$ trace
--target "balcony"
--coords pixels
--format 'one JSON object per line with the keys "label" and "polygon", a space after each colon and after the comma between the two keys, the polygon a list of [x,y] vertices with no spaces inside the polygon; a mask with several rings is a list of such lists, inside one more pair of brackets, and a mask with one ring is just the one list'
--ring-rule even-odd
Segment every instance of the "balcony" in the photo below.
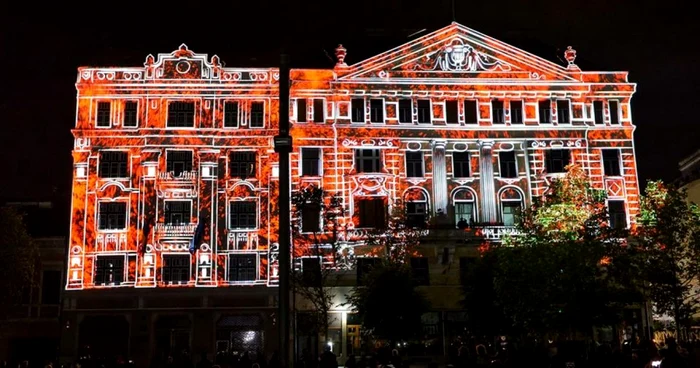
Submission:
{"label": "balcony", "polygon": [[508,236],[518,236],[520,233],[515,226],[491,225],[476,225],[469,228],[465,229],[467,236],[467,240],[476,240],[480,239],[499,242]]}
{"label": "balcony", "polygon": [[156,225],[155,230],[156,235],[160,238],[193,238],[195,230],[197,226],[197,223],[179,224],[165,224],[161,223]]}
{"label": "balcony", "polygon": [[450,225],[441,227],[432,227],[428,230],[426,230],[427,234],[422,237],[423,240],[428,242],[443,241],[453,241],[469,243],[479,242],[485,240],[495,242],[501,242],[507,236],[518,236],[520,233],[515,226],[508,226],[493,224],[475,224],[463,229],[456,229],[454,225]]}
{"label": "balcony", "polygon": [[177,174],[172,171],[168,172],[160,172],[158,176],[158,180],[169,181],[191,181],[197,179],[197,171],[183,171]]}

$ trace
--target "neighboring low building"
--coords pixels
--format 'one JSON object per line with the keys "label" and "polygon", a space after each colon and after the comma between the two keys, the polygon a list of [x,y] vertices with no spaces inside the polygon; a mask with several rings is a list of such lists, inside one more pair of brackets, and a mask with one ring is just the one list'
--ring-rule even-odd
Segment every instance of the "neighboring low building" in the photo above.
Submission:
{"label": "neighboring low building", "polygon": [[32,365],[41,366],[47,361],[53,361],[57,358],[61,330],[60,317],[63,274],[67,244],[65,225],[65,213],[61,213],[52,202],[16,202],[4,202],[4,206],[15,207],[19,213],[24,215],[25,223],[37,249],[39,257],[35,270],[34,286],[23,295],[21,304],[12,309],[8,320],[0,322],[0,361],[5,360],[15,363],[22,360],[29,360]]}
{"label": "neighboring low building", "polygon": [[687,190],[688,200],[696,204],[700,204],[700,149],[679,162],[680,177],[678,179],[678,183],[682,185],[683,188]]}

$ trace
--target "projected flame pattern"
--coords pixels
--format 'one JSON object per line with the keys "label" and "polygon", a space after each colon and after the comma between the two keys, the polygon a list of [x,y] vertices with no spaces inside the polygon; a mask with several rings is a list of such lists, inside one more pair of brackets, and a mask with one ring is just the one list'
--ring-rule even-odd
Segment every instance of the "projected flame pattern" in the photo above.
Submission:
{"label": "projected flame pattern", "polygon": [[[607,190],[610,198],[624,201],[629,224],[633,227],[639,204],[630,102],[637,85],[628,82],[626,72],[583,72],[574,65],[560,66],[455,23],[355,65],[345,65],[353,50],[338,49],[339,62],[333,70],[292,69],[290,112],[295,151],[291,154],[293,191],[312,185],[340,195],[346,211],[338,221],[341,257],[351,255],[354,247],[364,243],[367,224],[360,215],[370,199],[390,208],[399,200],[411,203],[414,214],[432,216],[444,213],[454,220],[458,208],[471,208],[472,221],[497,225],[505,221],[506,206],[522,206],[543,193],[549,180],[559,174],[546,171],[553,160],[547,152],[565,148],[570,162],[583,166],[595,187]],[[148,56],[142,68],[80,68],[78,74],[71,234],[67,288],[275,285],[277,280],[277,217],[278,159],[271,144],[278,124],[278,70],[223,67],[218,57],[195,53],[182,44],[175,52]],[[604,149],[618,149],[618,169],[605,173]],[[295,237],[295,257],[310,255],[309,235]],[[189,245],[199,222],[206,222],[198,249],[190,255]]]}

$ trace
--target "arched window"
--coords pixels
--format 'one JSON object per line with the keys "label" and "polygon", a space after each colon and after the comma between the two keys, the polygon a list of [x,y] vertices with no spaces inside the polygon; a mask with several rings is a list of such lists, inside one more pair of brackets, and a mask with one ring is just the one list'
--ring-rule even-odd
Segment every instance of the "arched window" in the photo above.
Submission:
{"label": "arched window", "polygon": [[425,191],[417,188],[411,188],[406,191],[404,195],[404,199],[406,214],[407,226],[414,227],[423,228],[427,225],[428,205],[428,197]]}
{"label": "arched window", "polygon": [[519,189],[512,187],[507,187],[500,190],[499,197],[501,204],[501,221],[504,226],[515,226],[519,220],[522,211],[523,203],[523,197],[522,193]]}
{"label": "arched window", "polygon": [[476,222],[477,215],[476,212],[476,196],[472,190],[464,188],[456,190],[453,195],[454,215],[454,223],[459,227],[463,227]]}

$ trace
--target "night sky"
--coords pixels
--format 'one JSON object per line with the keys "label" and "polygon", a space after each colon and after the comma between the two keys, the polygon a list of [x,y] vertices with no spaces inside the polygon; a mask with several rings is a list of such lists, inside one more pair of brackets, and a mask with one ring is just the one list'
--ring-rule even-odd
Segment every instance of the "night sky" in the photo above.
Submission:
{"label": "night sky", "polygon": [[[147,54],[169,53],[184,42],[196,53],[218,54],[227,66],[278,66],[280,44],[286,43],[294,67],[332,67],[334,48],[341,42],[348,50],[347,62],[352,64],[409,41],[409,34],[425,29],[429,32],[448,25],[453,20],[451,2],[447,0],[413,1],[332,1],[292,1],[281,13],[277,2],[257,1],[242,6],[240,1],[218,2],[154,2],[150,9],[140,3],[94,2],[73,6],[63,2],[54,9],[32,2],[13,2],[13,7],[4,6],[0,14],[0,60],[3,76],[0,89],[0,148],[5,169],[0,181],[0,199],[53,200],[67,204],[70,199],[72,128],[75,121],[75,84],[78,66],[142,66]],[[466,26],[562,65],[563,51],[569,44],[579,52],[576,62],[583,70],[630,71],[630,81],[639,83],[632,106],[640,181],[654,178],[673,179],[677,174],[677,161],[700,148],[697,101],[700,96],[700,52],[695,37],[700,34],[700,26],[694,12],[671,1],[658,1],[653,5],[640,5],[640,1],[610,0],[517,2],[456,0],[456,20]]]}

